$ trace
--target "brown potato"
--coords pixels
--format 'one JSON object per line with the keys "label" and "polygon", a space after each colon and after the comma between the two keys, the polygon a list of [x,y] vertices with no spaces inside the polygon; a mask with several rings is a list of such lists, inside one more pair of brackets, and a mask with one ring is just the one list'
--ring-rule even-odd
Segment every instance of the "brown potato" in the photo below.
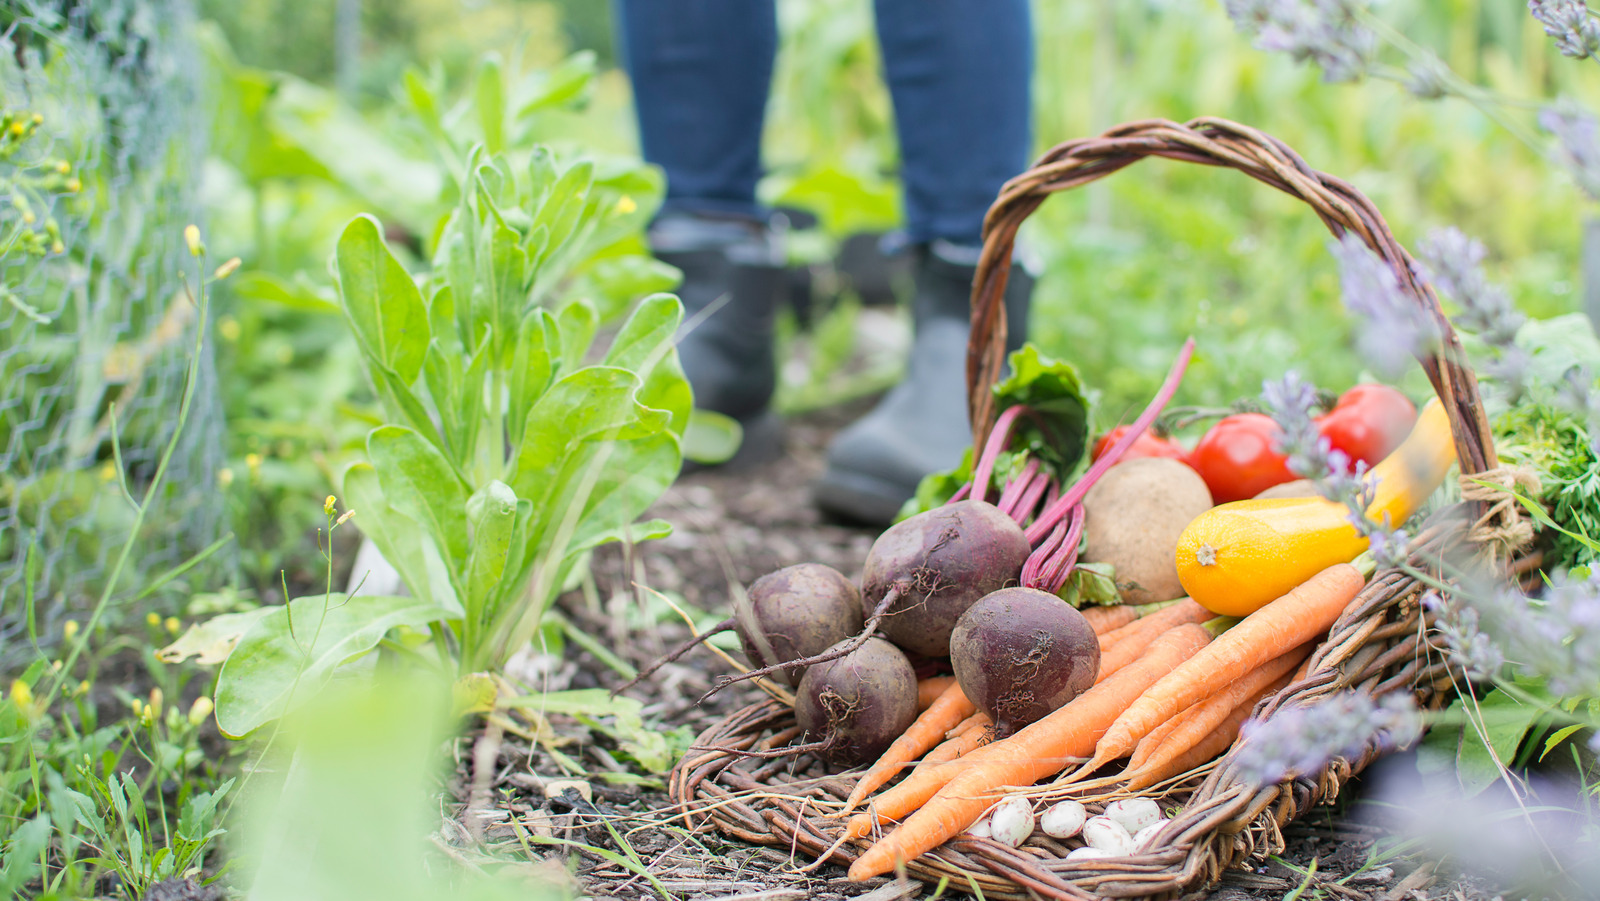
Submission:
{"label": "brown potato", "polygon": [[1143,604],[1182,597],[1184,592],[1176,571],[1175,556],[1178,537],[1193,519],[1213,506],[1211,496],[1202,478],[1186,464],[1168,458],[1138,458],[1113,465],[1084,498],[1087,545],[1082,560],[1113,564],[1118,589],[1126,603]]}
{"label": "brown potato", "polygon": [[1314,497],[1320,496],[1314,482],[1308,479],[1299,479],[1269,487],[1256,495],[1254,499],[1289,498]]}

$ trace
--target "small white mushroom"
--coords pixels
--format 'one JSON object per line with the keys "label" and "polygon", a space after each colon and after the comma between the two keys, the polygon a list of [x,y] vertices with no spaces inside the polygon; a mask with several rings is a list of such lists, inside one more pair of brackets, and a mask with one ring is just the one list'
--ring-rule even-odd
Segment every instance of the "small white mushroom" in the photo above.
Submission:
{"label": "small white mushroom", "polygon": [[1162,818],[1160,808],[1153,800],[1146,798],[1133,798],[1117,801],[1107,805],[1104,815],[1119,823],[1130,835],[1138,833],[1142,829]]}
{"label": "small white mushroom", "polygon": [[1080,802],[1073,800],[1063,800],[1050,807],[1040,816],[1040,828],[1046,834],[1057,839],[1065,839],[1077,835],[1082,829],[1088,817],[1087,811]]}
{"label": "small white mushroom", "polygon": [[1085,860],[1114,857],[1116,854],[1096,848],[1087,846],[1075,849],[1068,853],[1065,859],[1068,861]]}
{"label": "small white mushroom", "polygon": [[1151,844],[1157,832],[1171,820],[1162,818],[1142,828],[1132,837],[1137,848],[1142,849]]}
{"label": "small white mushroom", "polygon": [[989,817],[992,837],[995,841],[1013,847],[1019,847],[1034,831],[1034,819],[1030,802],[1024,797],[1017,796],[1008,798],[998,804]]}
{"label": "small white mushroom", "polygon": [[1085,841],[1090,847],[1105,851],[1114,856],[1130,854],[1135,850],[1131,836],[1124,827],[1117,822],[1105,816],[1096,816],[1088,819],[1083,827],[1082,834]]}
{"label": "small white mushroom", "polygon": [[992,838],[992,828],[990,816],[984,815],[964,832],[967,836],[977,838]]}

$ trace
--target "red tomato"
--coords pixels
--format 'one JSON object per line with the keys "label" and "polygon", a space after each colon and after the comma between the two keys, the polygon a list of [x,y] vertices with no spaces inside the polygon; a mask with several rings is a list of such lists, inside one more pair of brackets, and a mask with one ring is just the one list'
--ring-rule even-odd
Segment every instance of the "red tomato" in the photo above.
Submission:
{"label": "red tomato", "polygon": [[1281,430],[1270,416],[1257,413],[1243,413],[1223,417],[1203,435],[1190,455],[1188,462],[1200,474],[1210,490],[1216,504],[1251,498],[1267,488],[1296,479],[1295,475],[1288,469],[1286,457],[1274,450],[1274,440]]}
{"label": "red tomato", "polygon": [[1379,384],[1362,384],[1351,388],[1341,396],[1333,409],[1315,420],[1320,434],[1327,438],[1332,447],[1345,453],[1354,461],[1359,460],[1371,466],[1386,456],[1404,440],[1416,422],[1417,412],[1413,403],[1395,388]]}
{"label": "red tomato", "polygon": [[[1180,445],[1169,439],[1157,436],[1147,429],[1133,443],[1118,462],[1141,457],[1158,457],[1185,460],[1186,452]],[[1097,460],[1129,431],[1130,426],[1124,425],[1115,428],[1096,441],[1091,452],[1091,461]]]}

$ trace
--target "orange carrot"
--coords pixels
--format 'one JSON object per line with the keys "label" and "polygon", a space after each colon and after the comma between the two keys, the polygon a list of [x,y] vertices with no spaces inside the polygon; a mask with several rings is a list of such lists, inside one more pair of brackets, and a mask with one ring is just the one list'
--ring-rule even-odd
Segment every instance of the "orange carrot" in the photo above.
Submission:
{"label": "orange carrot", "polygon": [[917,684],[918,692],[917,707],[919,712],[927,710],[955,681],[955,676],[936,676],[920,680]]}
{"label": "orange carrot", "polygon": [[1202,623],[1216,615],[1188,598],[1178,603],[1137,620],[1128,625],[1101,636],[1102,657],[1097,682],[1102,681],[1138,657],[1160,635],[1171,628],[1188,623]]}
{"label": "orange carrot", "polygon": [[1210,697],[1190,707],[1144,737],[1134,749],[1127,766],[1127,773],[1133,773],[1140,769],[1171,735],[1175,741],[1186,741],[1191,744],[1206,736],[1234,710],[1248,699],[1252,705],[1266,687],[1283,679],[1311,653],[1315,642],[1307,642],[1294,650],[1246,674]]}
{"label": "orange carrot", "polygon": [[[1205,646],[1211,636],[1202,626],[1192,624],[1164,633],[1142,658],[1114,677],[1011,736],[974,751],[960,759],[928,771],[925,780],[934,790],[907,794],[905,806],[889,807],[881,797],[871,812],[851,819],[846,834],[865,835],[877,821],[911,814],[901,826],[867,850],[849,870],[849,879],[859,881],[890,871],[896,863],[916,857],[969,827],[993,802],[995,793],[1006,785],[1027,785],[1061,770],[1066,761],[1091,753],[1102,733],[1131,700]],[[896,789],[919,779],[914,775]]]}
{"label": "orange carrot", "polygon": [[[1227,751],[1237,739],[1243,724],[1248,720],[1260,699],[1278,691],[1291,682],[1290,676],[1282,676],[1245,699],[1208,733],[1196,741],[1188,728],[1179,728],[1148,758],[1137,772],[1133,772],[1126,787],[1130,790],[1136,791],[1181,775]],[[1199,722],[1191,719],[1190,724]]]}
{"label": "orange carrot", "polygon": [[945,739],[955,738],[974,728],[988,729],[992,724],[992,720],[980,710],[968,717],[946,732]]}
{"label": "orange carrot", "polygon": [[913,769],[913,773],[940,765],[958,758],[987,743],[992,736],[991,728],[992,722],[986,714],[978,713],[950,732],[948,738],[932,750],[926,753]]}
{"label": "orange carrot", "polygon": [[1322,637],[1361,589],[1365,580],[1363,572],[1347,562],[1328,567],[1287,594],[1253,612],[1218,637],[1216,641],[1155,684],[1128,707],[1107,730],[1084,772],[1092,771],[1107,762],[1131,753],[1138,741],[1162,723],[1220,690],[1232,681],[1312,639]]}
{"label": "orange carrot", "polygon": [[863,774],[847,799],[843,813],[848,813],[861,803],[869,794],[898,774],[903,767],[944,741],[947,732],[974,714],[976,707],[965,695],[960,685],[952,680],[941,695],[895,740],[874,765]]}
{"label": "orange carrot", "polygon": [[1080,610],[1093,629],[1096,635],[1102,635],[1115,629],[1133,622],[1140,617],[1135,605],[1123,604],[1107,606],[1096,606]]}
{"label": "orange carrot", "polygon": [[1312,662],[1311,657],[1308,657],[1300,666],[1296,671],[1290,683],[1303,681],[1309,674]]}

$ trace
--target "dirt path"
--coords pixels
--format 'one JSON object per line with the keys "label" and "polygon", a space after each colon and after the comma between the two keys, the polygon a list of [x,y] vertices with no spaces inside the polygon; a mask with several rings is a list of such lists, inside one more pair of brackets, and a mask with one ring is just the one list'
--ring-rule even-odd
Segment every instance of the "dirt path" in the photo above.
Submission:
{"label": "dirt path", "polygon": [[[593,592],[569,594],[561,606],[569,618],[619,656],[639,666],[690,634],[681,621],[641,621],[640,610],[653,604],[639,584],[720,616],[728,609],[730,579],[744,584],[775,568],[803,561],[823,562],[857,578],[874,533],[825,521],[811,505],[805,487],[821,471],[827,438],[867,406],[858,404],[805,417],[789,424],[787,459],[745,472],[703,471],[682,477],[651,513],[675,523],[675,535],[631,550],[609,547],[595,557]],[[516,736],[500,735],[493,784],[479,789],[492,788],[496,807],[480,838],[513,850],[518,843],[514,817],[529,831],[605,849],[578,852],[576,889],[595,898],[778,901],[863,897],[879,901],[930,895],[922,886],[879,880],[863,884],[846,883],[841,867],[827,866],[810,873],[795,872],[809,861],[793,859],[786,850],[749,846],[711,834],[691,834],[672,820],[666,797],[655,785],[589,783],[592,803],[554,781],[559,771],[548,754]],[[1458,881],[1435,882],[1432,864],[1417,858],[1383,856],[1383,848],[1395,842],[1376,821],[1382,810],[1361,803],[1360,781],[1348,788],[1341,808],[1320,810],[1286,830],[1288,851],[1254,870],[1232,872],[1214,891],[1194,896],[1254,901],[1292,897],[1380,901],[1474,899],[1487,896]],[[695,735],[714,720],[761,697],[754,688],[731,689],[702,706],[693,702],[727,666],[706,650],[697,650],[628,692],[645,703],[645,719],[681,728],[680,735]],[[601,731],[561,723],[566,753],[595,770],[638,771],[616,761],[617,741]],[[556,687],[616,687],[622,678],[591,654],[571,649],[564,666],[543,675]],[[482,736],[461,754],[461,797],[469,795],[473,758],[487,760]],[[470,820],[462,804],[443,838],[457,846],[471,842]]]}

